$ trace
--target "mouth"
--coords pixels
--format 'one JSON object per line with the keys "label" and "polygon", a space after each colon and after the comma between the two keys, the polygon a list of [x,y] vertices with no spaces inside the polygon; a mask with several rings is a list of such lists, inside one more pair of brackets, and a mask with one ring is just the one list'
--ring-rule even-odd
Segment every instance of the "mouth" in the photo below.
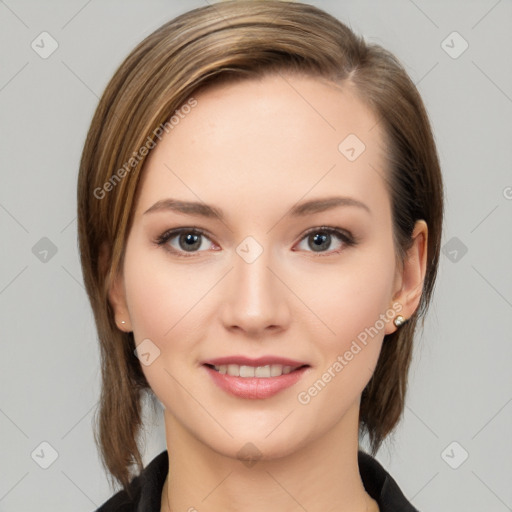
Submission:
{"label": "mouth", "polygon": [[207,361],[202,364],[215,385],[226,393],[239,398],[248,399],[265,399],[273,396],[297,383],[311,367],[310,365],[288,359],[269,357],[252,360],[242,357],[236,357],[236,363],[234,357]]}
{"label": "mouth", "polygon": [[310,367],[306,364],[297,366],[275,364],[259,366],[255,366],[232,364],[215,365],[206,363],[205,365],[218,373],[234,377],[249,378],[271,378],[289,374],[303,368]]}

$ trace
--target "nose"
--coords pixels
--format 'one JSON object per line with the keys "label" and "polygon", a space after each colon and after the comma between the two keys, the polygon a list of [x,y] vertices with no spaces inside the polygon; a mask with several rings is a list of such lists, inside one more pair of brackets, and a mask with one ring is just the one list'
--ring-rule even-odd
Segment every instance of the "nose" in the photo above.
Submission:
{"label": "nose", "polygon": [[223,292],[225,296],[222,301],[221,312],[221,320],[225,328],[232,331],[242,331],[247,337],[257,338],[263,336],[269,332],[279,332],[287,328],[291,317],[288,301],[290,294],[274,265],[269,250],[265,250],[253,261],[247,260],[237,254],[234,255],[234,267],[228,278]]}

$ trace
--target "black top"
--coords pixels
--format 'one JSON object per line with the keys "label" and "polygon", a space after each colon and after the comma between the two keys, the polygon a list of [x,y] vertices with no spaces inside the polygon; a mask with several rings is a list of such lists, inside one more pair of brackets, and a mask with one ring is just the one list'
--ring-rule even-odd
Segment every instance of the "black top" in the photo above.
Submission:
{"label": "black top", "polygon": [[[125,490],[121,490],[101,506],[96,512],[159,512],[161,504],[161,494],[168,470],[168,453],[166,449],[154,458],[144,470],[130,482],[130,488],[134,497],[131,501]],[[362,451],[358,451],[358,457],[359,469],[362,481],[367,492],[378,504],[381,512],[419,512],[405,497],[395,481],[376,459]]]}

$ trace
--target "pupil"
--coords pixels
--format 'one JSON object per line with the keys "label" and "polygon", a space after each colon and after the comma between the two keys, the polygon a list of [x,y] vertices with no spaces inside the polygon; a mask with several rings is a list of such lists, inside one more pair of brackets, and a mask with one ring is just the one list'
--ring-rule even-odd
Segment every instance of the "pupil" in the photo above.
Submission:
{"label": "pupil", "polygon": [[[322,244],[325,244],[326,240],[329,240],[329,236],[331,235],[325,234],[320,234],[322,235],[315,234],[313,238],[315,247],[317,248],[322,246]],[[329,245],[328,243],[327,246]]]}
{"label": "pupil", "polygon": [[201,245],[198,243],[199,237],[199,235],[191,234],[185,234],[187,235],[182,235],[181,240],[185,240],[185,250],[189,250],[192,249],[197,248]]}

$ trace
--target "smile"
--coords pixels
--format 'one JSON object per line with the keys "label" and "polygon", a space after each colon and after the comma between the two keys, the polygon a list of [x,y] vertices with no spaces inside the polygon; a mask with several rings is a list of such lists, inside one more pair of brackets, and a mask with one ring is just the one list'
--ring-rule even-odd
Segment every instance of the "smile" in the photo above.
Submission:
{"label": "smile", "polygon": [[281,365],[277,364],[273,365],[258,366],[238,365],[234,364],[222,365],[203,364],[203,367],[207,372],[215,385],[222,390],[230,395],[240,398],[247,399],[264,399],[269,398],[296,384],[311,367],[308,365],[293,367],[289,365]]}
{"label": "smile", "polygon": [[228,365],[221,365],[217,366],[213,365],[208,365],[221,374],[226,374],[232,376],[246,378],[252,377],[261,378],[279,377],[284,374],[288,374],[300,367],[294,367],[287,365],[281,365],[277,364],[261,366],[252,366],[244,365],[230,364]]}

